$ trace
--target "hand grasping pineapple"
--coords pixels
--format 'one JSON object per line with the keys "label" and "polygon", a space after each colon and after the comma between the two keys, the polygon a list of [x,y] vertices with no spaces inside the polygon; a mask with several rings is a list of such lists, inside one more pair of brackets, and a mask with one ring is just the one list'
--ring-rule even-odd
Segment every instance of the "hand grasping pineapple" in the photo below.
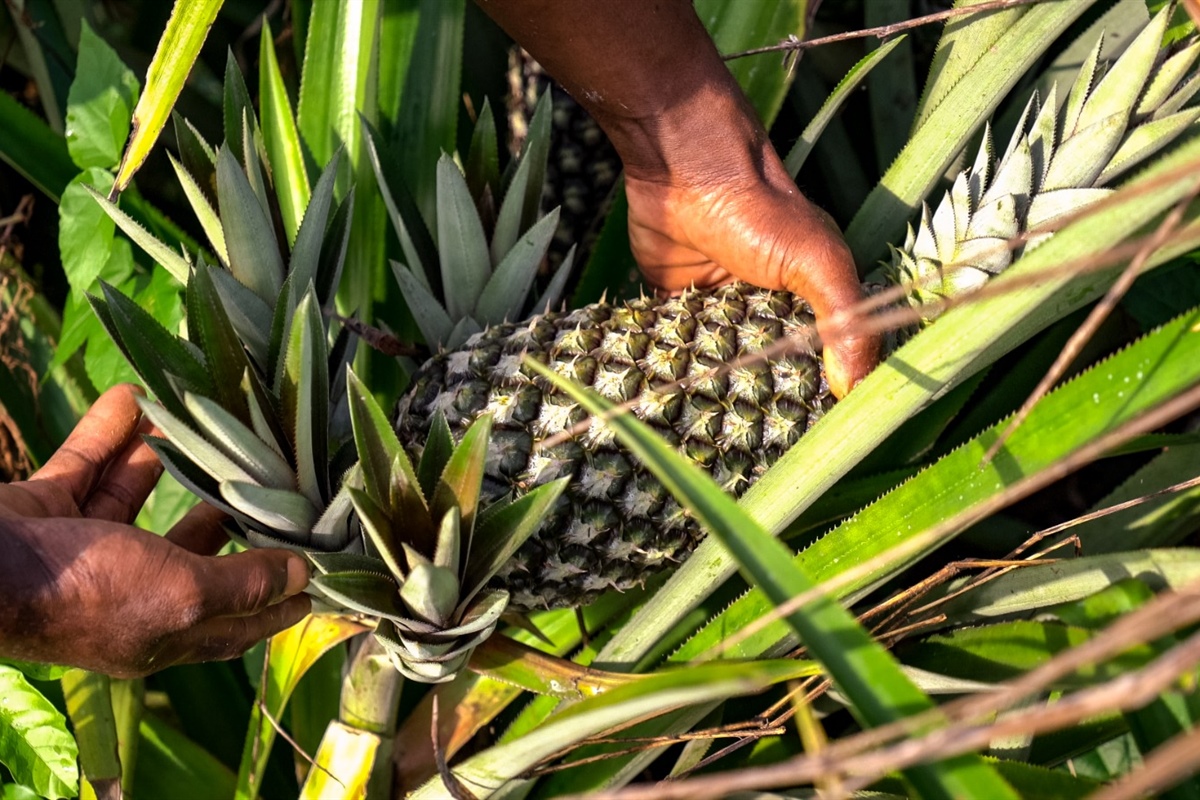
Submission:
{"label": "hand grasping pineapple", "polygon": [[688,0],[590,2],[586,0],[479,0],[481,7],[529,51],[601,124],[617,149],[625,165],[631,247],[648,281],[663,292],[676,293],[691,286],[710,287],[739,279],[770,289],[787,289],[805,298],[813,308],[826,343],[827,378],[835,395],[842,396],[877,363],[878,341],[875,337],[839,335],[831,323],[859,300],[861,290],[850,253],[833,221],[799,193]]}

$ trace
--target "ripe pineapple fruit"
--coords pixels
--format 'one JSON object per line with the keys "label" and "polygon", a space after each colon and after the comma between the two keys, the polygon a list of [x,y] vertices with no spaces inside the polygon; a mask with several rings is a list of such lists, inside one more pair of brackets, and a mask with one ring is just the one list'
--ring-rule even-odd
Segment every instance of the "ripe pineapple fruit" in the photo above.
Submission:
{"label": "ripe pineapple fruit", "polygon": [[[710,470],[726,489],[739,495],[832,404],[817,352],[802,348],[778,359],[738,366],[714,377],[709,370],[761,350],[812,325],[811,311],[794,295],[737,285],[662,301],[643,299],[617,306],[602,304],[491,328],[425,364],[398,409],[397,428],[404,445],[415,448],[436,413],[460,431],[483,413],[492,416],[494,431],[485,475],[493,493],[519,492],[569,475],[570,485],[538,535],[530,539],[499,577],[520,607],[569,606],[588,602],[603,590],[632,588],[652,573],[685,558],[702,534],[650,473],[623,453],[603,427],[593,427],[553,447],[538,450],[537,443],[569,429],[586,417],[580,408],[521,363],[527,356],[616,402],[634,401],[633,410],[669,441]],[[1195,41],[1169,52],[1159,52],[1167,15],[1161,12],[1102,78],[1097,43],[1060,112],[1054,88],[1043,103],[1033,97],[1002,157],[994,159],[989,133],[972,167],[960,174],[933,213],[927,207],[902,248],[895,249],[886,276],[906,287],[913,306],[973,289],[1008,266],[1013,257],[1006,240],[1033,228],[1052,229],[1055,221],[1109,194],[1105,185],[1163,147],[1200,119],[1200,109],[1182,109],[1200,87],[1200,76],[1187,77],[1200,51]],[[680,378],[691,378],[682,388],[655,389]]]}

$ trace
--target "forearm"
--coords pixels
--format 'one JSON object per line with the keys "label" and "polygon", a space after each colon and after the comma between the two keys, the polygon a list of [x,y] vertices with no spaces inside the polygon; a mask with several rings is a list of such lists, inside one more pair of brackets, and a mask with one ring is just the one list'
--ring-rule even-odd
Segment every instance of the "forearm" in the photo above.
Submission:
{"label": "forearm", "polygon": [[678,163],[694,169],[699,155],[710,154],[734,159],[739,151],[749,154],[766,145],[765,134],[688,0],[477,0],[482,8],[533,55],[602,125],[616,146],[630,175],[650,179],[673,173]]}

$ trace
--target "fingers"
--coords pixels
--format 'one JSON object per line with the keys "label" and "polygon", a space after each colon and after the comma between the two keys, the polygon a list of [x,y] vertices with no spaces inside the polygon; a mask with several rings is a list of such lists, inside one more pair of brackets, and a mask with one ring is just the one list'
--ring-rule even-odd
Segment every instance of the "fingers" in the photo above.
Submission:
{"label": "fingers", "polygon": [[[134,520],[148,496],[157,483],[163,469],[161,462],[151,449],[145,444],[140,435],[135,435],[109,465],[88,498],[82,509],[83,515],[88,518],[103,519],[128,524]],[[148,433],[154,428],[148,420],[142,420],[136,434]]]}
{"label": "fingers", "polygon": [[233,616],[210,619],[193,628],[189,633],[189,659],[199,661],[226,660],[238,657],[256,643],[298,623],[311,612],[311,601],[308,595],[298,594],[251,616]]}
{"label": "fingers", "polygon": [[209,556],[215,555],[229,540],[222,524],[227,514],[206,503],[200,503],[188,511],[182,519],[177,522],[165,537],[174,544],[198,555]]}
{"label": "fingers", "polygon": [[[77,506],[82,506],[112,459],[123,450],[139,424],[141,415],[135,399],[142,394],[139,388],[124,383],[105,392],[80,421],[66,441],[30,480],[54,483],[62,488]],[[49,513],[68,513],[68,509],[50,509]]]}
{"label": "fingers", "polygon": [[198,579],[204,617],[247,616],[256,614],[284,599],[298,594],[308,585],[309,569],[304,557],[283,549],[260,549],[218,557],[206,557],[199,571]]}

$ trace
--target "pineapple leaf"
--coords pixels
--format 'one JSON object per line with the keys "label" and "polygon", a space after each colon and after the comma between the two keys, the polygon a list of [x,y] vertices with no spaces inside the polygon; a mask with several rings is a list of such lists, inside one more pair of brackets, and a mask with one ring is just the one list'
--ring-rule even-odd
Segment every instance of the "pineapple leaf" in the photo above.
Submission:
{"label": "pineapple leaf", "polygon": [[1141,97],[1134,113],[1136,118],[1140,119],[1153,113],[1168,100],[1186,76],[1200,55],[1200,41],[1194,41],[1168,58],[1159,68],[1154,70],[1150,78],[1150,82]]}
{"label": "pineapple leaf", "polygon": [[208,270],[219,297],[239,340],[244,344],[256,362],[265,368],[268,363],[271,330],[269,326],[273,316],[272,308],[225,269],[215,268]]}
{"label": "pineapple leaf", "polygon": [[490,190],[493,197],[497,197],[500,180],[497,135],[494,117],[489,100],[485,96],[483,106],[474,127],[464,170],[471,196],[482,199],[486,190]]}
{"label": "pineapple leaf", "polygon": [[244,394],[250,414],[251,426],[257,436],[274,449],[282,457],[287,461],[287,453],[291,450],[288,436],[280,424],[275,398],[271,396],[255,371],[248,369],[243,376],[241,387]]}
{"label": "pineapple leaf", "polygon": [[352,369],[347,372],[347,393],[354,437],[362,467],[364,484],[368,496],[381,507],[388,507],[394,470],[396,466],[423,509],[426,505],[425,498],[407,455],[404,451],[384,411]]}
{"label": "pineapple leaf", "polygon": [[430,292],[436,295],[442,291],[437,248],[414,199],[401,172],[401,162],[390,150],[377,130],[363,117],[364,143],[393,227],[401,244],[407,265]]}
{"label": "pineapple leaf", "polygon": [[455,447],[455,443],[449,426],[443,413],[439,410],[434,414],[417,469],[418,480],[425,497],[431,497]]}
{"label": "pineapple leaf", "polygon": [[503,615],[508,606],[510,596],[508,592],[503,590],[489,590],[473,600],[469,598],[464,599],[455,613],[458,620],[454,627],[446,633],[452,632],[460,636],[473,634],[486,630],[490,633]]}
{"label": "pineapple leaf", "polygon": [[569,483],[571,478],[561,478],[536,488],[493,513],[490,508],[482,518],[470,542],[470,550],[464,570],[463,584],[467,590],[463,597],[468,600],[481,590],[511,558],[525,541],[537,531]]}
{"label": "pineapple leaf", "polygon": [[245,150],[243,121],[248,117],[253,118],[253,105],[242,73],[231,50],[227,48],[227,55],[223,87],[223,117],[224,137],[227,144],[240,159],[243,155]]}
{"label": "pineapple leaf", "polygon": [[391,264],[392,270],[406,302],[427,344],[433,349],[446,344],[454,327],[454,322],[423,282],[406,266],[393,260]]}
{"label": "pineapple leaf", "polygon": [[220,149],[217,161],[217,182],[221,222],[225,231],[230,270],[237,279],[257,294],[264,302],[271,304],[277,299],[285,272],[274,229],[246,175],[238,163],[230,144]]}
{"label": "pineapple leaf", "polygon": [[216,189],[215,176],[216,154],[212,147],[200,134],[191,123],[176,112],[172,112],[180,161],[183,167],[194,179],[199,189],[203,191],[209,203],[215,207],[216,201]]}
{"label": "pineapple leaf", "polygon": [[161,406],[140,398],[138,403],[144,414],[165,436],[175,448],[218,482],[230,481],[253,482],[254,478],[236,462],[177,417]]}
{"label": "pineapple leaf", "polygon": [[263,141],[273,172],[274,184],[285,231],[290,242],[295,240],[301,221],[310,202],[310,186],[302,149],[291,106],[277,60],[270,25],[264,20],[261,29],[259,52],[259,92]]}
{"label": "pineapple leaf", "polygon": [[221,300],[212,276],[213,268],[201,261],[196,266],[185,296],[189,333],[192,338],[202,349],[208,371],[212,379],[213,395],[224,408],[245,423],[250,422],[245,397],[241,391],[241,382],[244,374],[250,367],[246,354]]}
{"label": "pineapple leaf", "polygon": [[504,195],[491,245],[492,262],[497,265],[513,246],[522,232],[528,229],[537,220],[549,154],[552,110],[553,105],[551,91],[545,91],[539,100],[530,122],[526,138],[510,181],[505,181]]}
{"label": "pineapple leaf", "polygon": [[291,426],[294,436],[296,471],[300,491],[317,507],[323,507],[330,496],[328,465],[329,388],[325,330],[313,287],[310,283],[298,306],[289,336],[288,348],[283,359],[284,378],[281,395],[285,424]]}
{"label": "pineapple leaf", "polygon": [[168,153],[168,157],[186,197],[214,251],[223,264],[228,264],[228,256],[224,234],[218,215],[196,180],[174,156]]}
{"label": "pineapple leaf", "polygon": [[1200,119],[1200,109],[1190,108],[1141,125],[1128,134],[1096,182],[1099,186],[1108,183],[1134,166],[1142,162],[1169,144],[1190,129],[1194,133],[1196,127],[1195,123]]}
{"label": "pineapple leaf", "polygon": [[182,405],[168,375],[175,375],[182,381],[184,388],[201,393],[212,392],[212,383],[209,371],[183,342],[164,328],[148,312],[118,290],[102,280],[100,284],[104,299],[102,306],[98,299],[92,298],[91,302],[98,316],[121,346],[127,358],[154,395],[178,413],[184,414]]}
{"label": "pineapple leaf", "polygon": [[260,151],[257,128],[253,126],[251,117],[247,115],[243,119],[243,160],[246,177],[266,219],[272,220],[272,209],[271,200],[268,193]]}
{"label": "pineapple leaf", "polygon": [[440,269],[445,299],[445,307],[451,319],[456,321],[471,316],[492,272],[486,238],[479,216],[463,175],[449,155],[443,154],[437,164],[437,233]]}
{"label": "pineapple leaf", "polygon": [[432,563],[436,566],[451,570],[457,575],[459,570],[462,548],[461,515],[457,507],[451,507],[439,524],[436,543],[432,551]]}
{"label": "pineapple leaf", "polygon": [[120,229],[147,253],[154,261],[162,266],[177,280],[182,284],[187,284],[190,268],[187,260],[149,232],[132,218],[119,209],[117,205],[86,184],[82,187],[91,194],[96,201]]}
{"label": "pineapple leaf", "polygon": [[386,511],[364,491],[348,486],[346,491],[371,546],[397,581],[403,581],[407,573],[402,552],[396,545],[396,536],[393,530],[392,521]]}
{"label": "pineapple leaf", "polygon": [[452,507],[457,506],[462,517],[461,526],[469,537],[472,531],[480,497],[492,422],[491,415],[482,415],[471,425],[451,455],[440,477],[430,502],[431,515],[434,520],[440,520]]}
{"label": "pineapple leaf", "polygon": [[273,376],[273,387],[276,395],[280,396],[283,379],[283,364],[281,358],[295,312],[297,299],[291,289],[291,281],[290,276],[284,280],[273,306],[270,334],[268,342],[268,356],[266,375]]}
{"label": "pineapple leaf", "polygon": [[328,226],[321,249],[320,260],[315,285],[322,308],[332,308],[334,297],[340,283],[349,245],[354,206],[354,193],[350,192],[337,207]]}
{"label": "pineapple leaf", "polygon": [[399,590],[400,597],[416,618],[442,628],[449,626],[458,603],[460,586],[457,575],[451,570],[432,564],[417,564],[410,572]]}
{"label": "pineapple leaf", "polygon": [[303,535],[294,543],[302,545],[307,543],[307,535],[318,518],[317,510],[306,497],[294,491],[265,487],[252,483],[236,481],[223,481],[220,485],[221,496],[232,506],[248,516],[270,527],[272,533],[294,534]]}
{"label": "pineapple leaf", "polygon": [[398,585],[394,579],[381,573],[384,565],[380,564],[380,573],[352,571],[328,573],[314,576],[311,581],[327,596],[349,609],[372,616],[381,617],[395,621],[407,621],[406,611],[401,602]]}
{"label": "pineapple leaf", "polygon": [[381,574],[387,572],[387,566],[378,559],[361,553],[333,552],[314,551],[306,552],[307,556],[321,574],[341,572],[363,572]]}
{"label": "pineapple leaf", "polygon": [[481,325],[486,326],[520,319],[531,286],[557,228],[560,210],[556,208],[530,228],[504,257],[489,280],[477,304],[473,318]]}
{"label": "pineapple leaf", "polygon": [[572,245],[542,294],[534,303],[531,314],[539,314],[554,310],[561,300],[567,281],[570,276],[576,252],[576,245]]}
{"label": "pineapple leaf", "polygon": [[462,346],[474,335],[478,333],[482,330],[479,324],[472,317],[464,317],[457,322],[447,336],[443,346],[447,349],[454,349]]}
{"label": "pineapple leaf", "polygon": [[1089,95],[1081,111],[1075,127],[1078,132],[1115,115],[1121,115],[1122,124],[1127,123],[1136,104],[1156,63],[1163,37],[1173,9],[1169,7],[1158,12],[1110,68],[1101,81]]}
{"label": "pineapple leaf", "polygon": [[202,500],[234,518],[240,525],[247,527],[254,524],[252,520],[228,504],[220,495],[219,482],[194,462],[168,439],[147,435],[142,438],[163,464],[167,472],[183,486]]}
{"label": "pineapple leaf", "polygon": [[312,192],[311,200],[303,211],[303,218],[296,235],[289,266],[292,291],[300,291],[311,282],[317,281],[321,257],[322,246],[334,199],[335,182],[343,151],[339,149],[325,168]]}
{"label": "pineapple leaf", "polygon": [[336,551],[344,549],[350,542],[352,534],[352,516],[353,506],[350,494],[351,486],[343,485],[316,522],[312,526],[310,542],[313,548],[328,551]]}
{"label": "pineapple leaf", "polygon": [[253,431],[211,399],[185,392],[184,403],[197,425],[209,440],[213,442],[227,455],[236,462],[260,484],[275,489],[290,489],[294,486],[295,478],[291,467],[271,445],[264,441]]}

